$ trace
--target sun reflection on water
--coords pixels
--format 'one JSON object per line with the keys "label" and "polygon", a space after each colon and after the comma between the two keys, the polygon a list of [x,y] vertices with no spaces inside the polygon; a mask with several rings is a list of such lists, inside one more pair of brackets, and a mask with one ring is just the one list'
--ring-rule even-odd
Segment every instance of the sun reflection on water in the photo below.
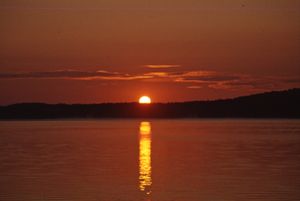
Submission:
{"label": "sun reflection on water", "polygon": [[139,189],[149,195],[151,192],[151,186],[152,182],[151,175],[151,126],[150,122],[142,122],[140,123],[139,136]]}

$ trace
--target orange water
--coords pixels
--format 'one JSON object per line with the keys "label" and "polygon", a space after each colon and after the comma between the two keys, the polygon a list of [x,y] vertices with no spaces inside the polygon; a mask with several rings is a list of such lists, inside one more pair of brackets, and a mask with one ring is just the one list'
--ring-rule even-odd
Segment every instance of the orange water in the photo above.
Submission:
{"label": "orange water", "polygon": [[185,201],[202,201],[279,200],[300,200],[300,120],[102,120],[92,121],[20,121],[0,122],[0,201],[59,201]]}

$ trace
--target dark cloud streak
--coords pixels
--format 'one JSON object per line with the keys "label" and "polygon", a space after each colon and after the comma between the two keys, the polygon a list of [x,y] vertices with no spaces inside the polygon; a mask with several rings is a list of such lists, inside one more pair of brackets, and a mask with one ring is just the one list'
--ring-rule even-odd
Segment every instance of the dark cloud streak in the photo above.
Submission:
{"label": "dark cloud streak", "polygon": [[258,89],[271,89],[277,87],[299,87],[299,77],[257,77],[249,75],[239,74],[234,74],[212,71],[178,71],[168,72],[164,71],[133,74],[115,72],[103,71],[102,70],[96,71],[63,70],[57,71],[29,72],[18,72],[0,73],[0,79],[54,79],[87,80],[123,81],[137,80],[141,81],[164,82],[173,82],[182,83],[183,85],[190,84],[196,84],[195,87],[187,86],[187,88],[200,88],[205,87],[217,89],[235,89],[239,88]]}
{"label": "dark cloud streak", "polygon": [[31,72],[11,73],[0,73],[0,78],[3,79],[17,79],[36,78],[76,78],[95,77],[100,76],[109,77],[114,76],[117,74],[115,73],[110,73],[106,71],[97,71],[93,72],[89,71],[84,71],[66,70],[63,70],[59,71],[55,71],[35,72]]}

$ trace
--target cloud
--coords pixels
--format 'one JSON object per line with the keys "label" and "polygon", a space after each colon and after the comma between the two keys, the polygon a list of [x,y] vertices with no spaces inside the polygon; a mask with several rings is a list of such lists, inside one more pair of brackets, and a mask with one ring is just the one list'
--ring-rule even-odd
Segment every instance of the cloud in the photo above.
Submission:
{"label": "cloud", "polygon": [[285,82],[290,83],[298,83],[299,85],[300,81],[300,77],[294,77],[290,78],[284,79]]}
{"label": "cloud", "polygon": [[165,72],[151,72],[143,74],[146,75],[153,76],[156,77],[154,76],[161,77],[169,77],[169,73]]}
{"label": "cloud", "polygon": [[195,84],[197,85],[188,86],[186,87],[194,89],[206,87],[214,89],[220,89],[237,90],[241,89],[256,90],[272,90],[281,88],[285,88],[300,87],[300,77],[291,77],[269,76],[255,76],[244,74],[226,73],[222,72],[210,71],[187,71],[189,72],[174,73],[169,74],[169,76],[173,77],[175,82],[190,84]]}
{"label": "cloud", "polygon": [[166,68],[177,68],[181,66],[182,65],[174,64],[162,64],[156,65],[158,64],[153,65],[155,64],[151,64],[149,65],[143,65],[145,66],[143,67],[156,69],[163,68],[161,69]]}
{"label": "cloud", "polygon": [[64,70],[57,71],[27,72],[18,72],[0,73],[0,79],[52,79],[87,80],[122,81],[130,81],[135,80],[142,81],[168,83],[176,82],[190,89],[210,88],[214,89],[233,90],[238,90],[242,89],[251,90],[272,90],[282,88],[291,88],[300,87],[300,77],[298,76],[281,77],[269,76],[255,76],[242,74],[228,73],[213,71],[197,70],[199,71],[173,71],[169,72],[165,71],[140,73],[132,74],[116,72],[102,71],[104,70],[94,71]]}
{"label": "cloud", "polygon": [[226,73],[222,73],[213,71],[190,71],[188,72],[184,72],[180,74],[175,75],[175,77],[177,77],[176,81],[178,82],[182,82],[201,83],[214,82],[225,81],[229,81],[241,79],[239,75],[230,74]]}
{"label": "cloud", "polygon": [[0,78],[5,79],[16,79],[35,78],[75,78],[94,77],[109,77],[114,76],[118,73],[112,73],[105,71],[94,71],[96,72],[89,71],[85,71],[67,70],[62,70],[58,71],[53,71],[33,72],[26,72],[6,73],[0,73]]}
{"label": "cloud", "polygon": [[98,79],[107,80],[126,80],[145,79],[149,78],[152,76],[142,75],[132,75],[115,72],[101,71],[103,70],[97,71],[87,71],[67,70],[61,70],[57,71],[53,71],[33,72],[26,72],[4,73],[0,73],[0,79],[68,79],[89,80],[94,80]]}
{"label": "cloud", "polygon": [[224,81],[228,81],[240,79],[240,77],[236,76],[217,75],[212,75],[208,76],[201,76],[185,77],[181,78],[181,81],[185,81],[200,82],[207,82]]}
{"label": "cloud", "polygon": [[[291,82],[291,79],[285,78],[286,77],[263,76],[259,77],[251,76],[241,76],[239,79],[219,82],[214,82],[207,85],[211,88],[218,89],[230,89],[235,90],[239,89],[258,90],[273,90],[283,88],[289,88],[300,87],[300,82]],[[297,78],[293,78],[292,81],[297,80]]]}
{"label": "cloud", "polygon": [[199,89],[204,87],[201,86],[187,86],[187,88],[192,89]]}

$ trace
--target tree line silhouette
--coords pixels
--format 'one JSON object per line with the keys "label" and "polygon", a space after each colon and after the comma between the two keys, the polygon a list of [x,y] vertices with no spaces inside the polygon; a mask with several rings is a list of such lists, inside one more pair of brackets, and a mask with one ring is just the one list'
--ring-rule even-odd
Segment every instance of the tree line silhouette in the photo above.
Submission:
{"label": "tree line silhouette", "polygon": [[258,94],[229,99],[209,101],[176,102],[172,103],[154,103],[150,104],[128,103],[112,103],[90,104],[56,104],[34,103],[26,103],[14,104],[6,106],[0,106],[0,119],[4,120],[15,119],[66,119],[89,118],[300,118],[300,89],[291,89],[284,91],[277,91]]}

